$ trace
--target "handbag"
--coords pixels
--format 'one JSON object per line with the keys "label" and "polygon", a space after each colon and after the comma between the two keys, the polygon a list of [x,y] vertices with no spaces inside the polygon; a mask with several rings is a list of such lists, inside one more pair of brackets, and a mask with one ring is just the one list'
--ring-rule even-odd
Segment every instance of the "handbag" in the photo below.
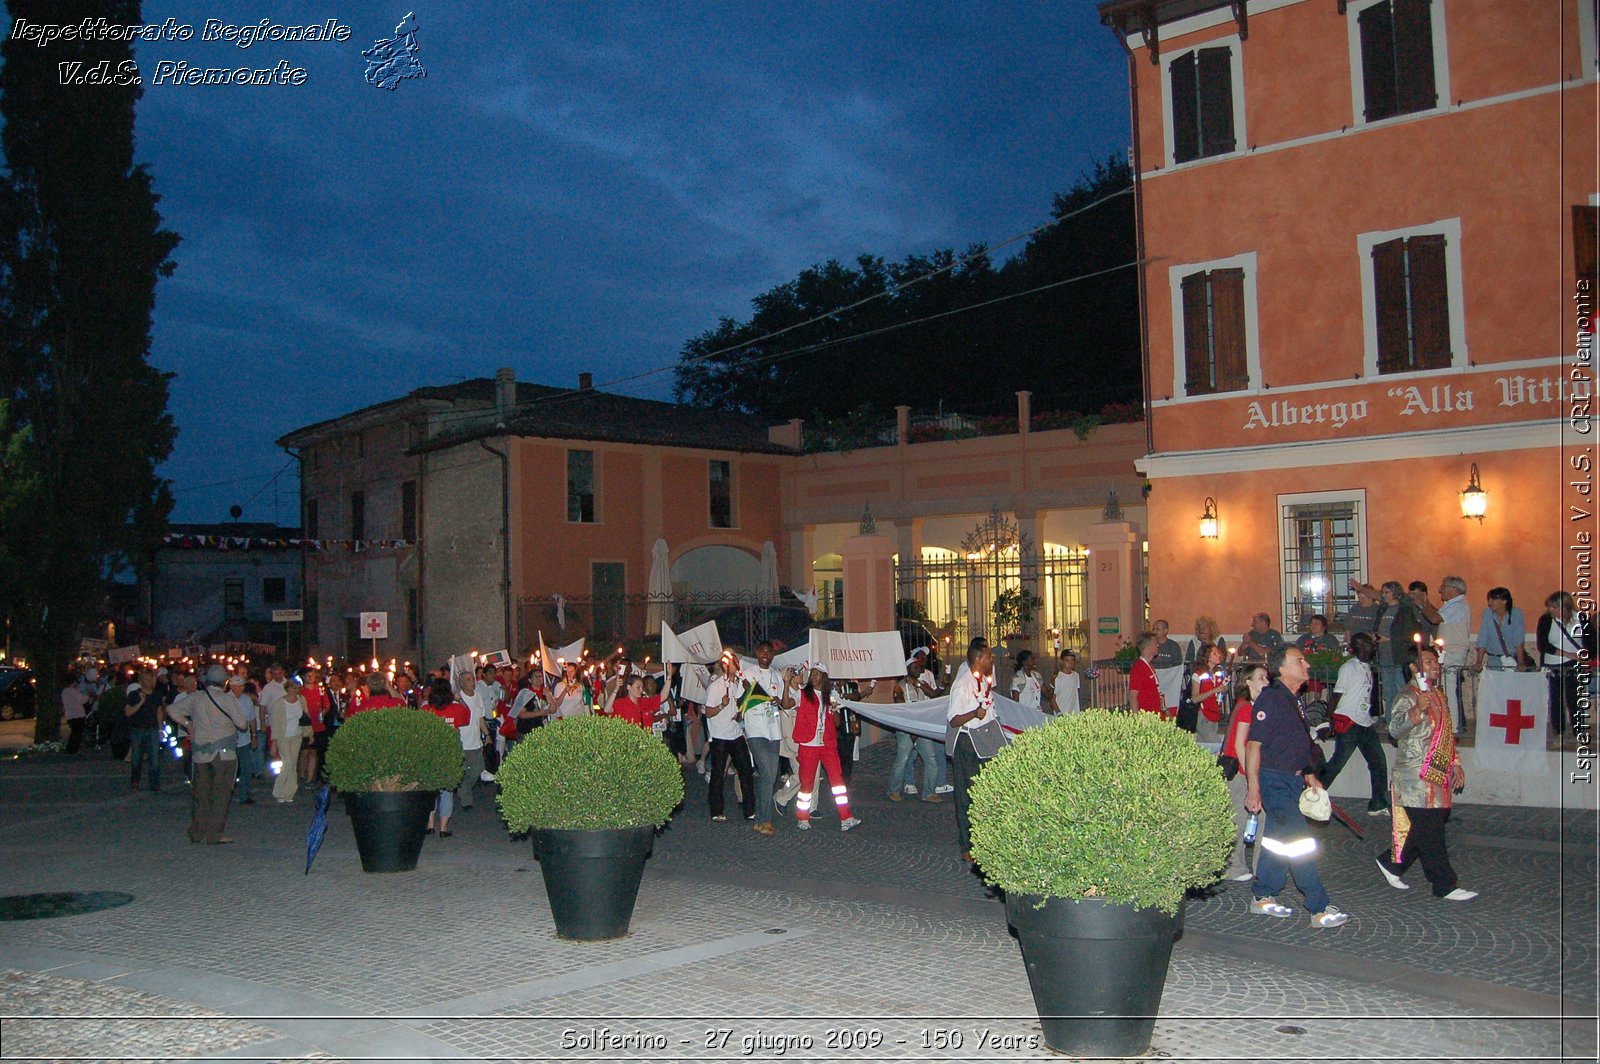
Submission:
{"label": "handbag", "polygon": [[963,733],[967,736],[980,760],[988,760],[994,757],[1007,742],[1007,737],[997,718],[973,729],[963,729]]}
{"label": "handbag", "polygon": [[1335,735],[1342,735],[1349,731],[1354,725],[1354,721],[1349,717],[1344,714],[1335,712],[1331,715],[1330,720]]}
{"label": "handbag", "polygon": [[1298,803],[1300,812],[1307,818],[1321,822],[1327,822],[1332,816],[1331,801],[1325,788],[1308,787],[1302,792]]}

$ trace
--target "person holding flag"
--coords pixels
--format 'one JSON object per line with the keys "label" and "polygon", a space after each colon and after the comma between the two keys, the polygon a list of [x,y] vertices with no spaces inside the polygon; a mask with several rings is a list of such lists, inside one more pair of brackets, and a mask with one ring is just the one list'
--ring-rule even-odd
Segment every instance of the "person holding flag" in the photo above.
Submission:
{"label": "person holding flag", "polygon": [[755,814],[753,827],[756,832],[769,837],[775,834],[773,809],[779,769],[779,751],[782,740],[780,711],[794,708],[793,686],[797,678],[792,670],[780,672],[772,667],[775,646],[769,641],[764,641],[755,646],[755,661],[741,661],[740,676],[747,688],[740,701],[745,740],[755,767]]}
{"label": "person holding flag", "polygon": [[841,820],[840,830],[847,833],[862,821],[851,813],[838,752],[836,715],[831,712],[833,697],[832,682],[823,664],[812,664],[805,688],[800,693],[793,736],[798,748],[798,769],[800,788],[796,800],[797,828],[809,830],[819,765],[827,770],[835,806]]}

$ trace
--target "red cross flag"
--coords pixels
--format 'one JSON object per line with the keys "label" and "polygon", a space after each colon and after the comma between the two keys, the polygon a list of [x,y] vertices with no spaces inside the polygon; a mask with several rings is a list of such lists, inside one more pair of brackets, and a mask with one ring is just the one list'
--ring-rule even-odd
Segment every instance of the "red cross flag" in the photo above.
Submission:
{"label": "red cross flag", "polygon": [[1520,672],[1484,670],[1479,687],[1475,743],[1477,765],[1485,770],[1541,776],[1546,770],[1546,724],[1548,709],[1548,682],[1543,672]]}
{"label": "red cross flag", "polygon": [[361,638],[366,639],[388,639],[388,621],[386,612],[362,612],[359,617],[359,626]]}

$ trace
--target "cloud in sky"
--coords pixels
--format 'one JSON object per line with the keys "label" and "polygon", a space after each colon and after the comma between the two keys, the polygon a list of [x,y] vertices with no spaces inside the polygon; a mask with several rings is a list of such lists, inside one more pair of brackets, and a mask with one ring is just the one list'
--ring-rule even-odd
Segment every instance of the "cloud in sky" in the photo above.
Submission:
{"label": "cloud in sky", "polygon": [[[746,316],[750,298],[817,262],[872,252],[891,258],[1008,237],[1046,220],[1051,198],[1093,162],[1128,145],[1125,68],[1121,50],[1087,4],[925,2],[871,4],[588,4],[415,8],[425,77],[384,92],[365,83],[360,50],[391,33],[405,6],[343,5],[337,17],[354,31],[348,43],[158,43],[137,48],[147,78],[160,58],[208,66],[269,66],[283,58],[309,71],[304,86],[147,86],[139,108],[138,157],[151,166],[167,224],[183,236],[176,275],[160,284],[154,331],[156,363],[177,373],[171,407],[183,433],[165,471],[179,490],[179,519],[215,521],[261,486],[194,487],[273,472],[287,460],[272,440],[292,428],[404,392],[513,365],[523,379],[565,384],[586,369],[600,382],[672,363],[683,342],[725,316]],[[230,16],[299,24],[330,17],[307,4],[270,3]],[[246,519],[295,521],[292,493],[264,493],[248,505]],[[203,24],[216,6],[147,3],[145,17]],[[669,396],[671,375],[631,384],[638,395]]]}

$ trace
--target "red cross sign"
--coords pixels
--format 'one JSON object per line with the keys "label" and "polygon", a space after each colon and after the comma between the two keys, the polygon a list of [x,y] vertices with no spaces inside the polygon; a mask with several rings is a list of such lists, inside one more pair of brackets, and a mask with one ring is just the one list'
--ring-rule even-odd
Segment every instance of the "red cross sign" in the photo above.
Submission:
{"label": "red cross sign", "polygon": [[362,612],[359,618],[359,626],[363,638],[372,639],[388,639],[388,621],[386,612]]}
{"label": "red cross sign", "polygon": [[1534,716],[1523,714],[1521,710],[1522,704],[1520,699],[1507,699],[1505,713],[1491,713],[1489,719],[1491,726],[1506,729],[1506,741],[1508,745],[1520,745],[1520,736],[1523,731],[1533,728],[1536,722]]}

